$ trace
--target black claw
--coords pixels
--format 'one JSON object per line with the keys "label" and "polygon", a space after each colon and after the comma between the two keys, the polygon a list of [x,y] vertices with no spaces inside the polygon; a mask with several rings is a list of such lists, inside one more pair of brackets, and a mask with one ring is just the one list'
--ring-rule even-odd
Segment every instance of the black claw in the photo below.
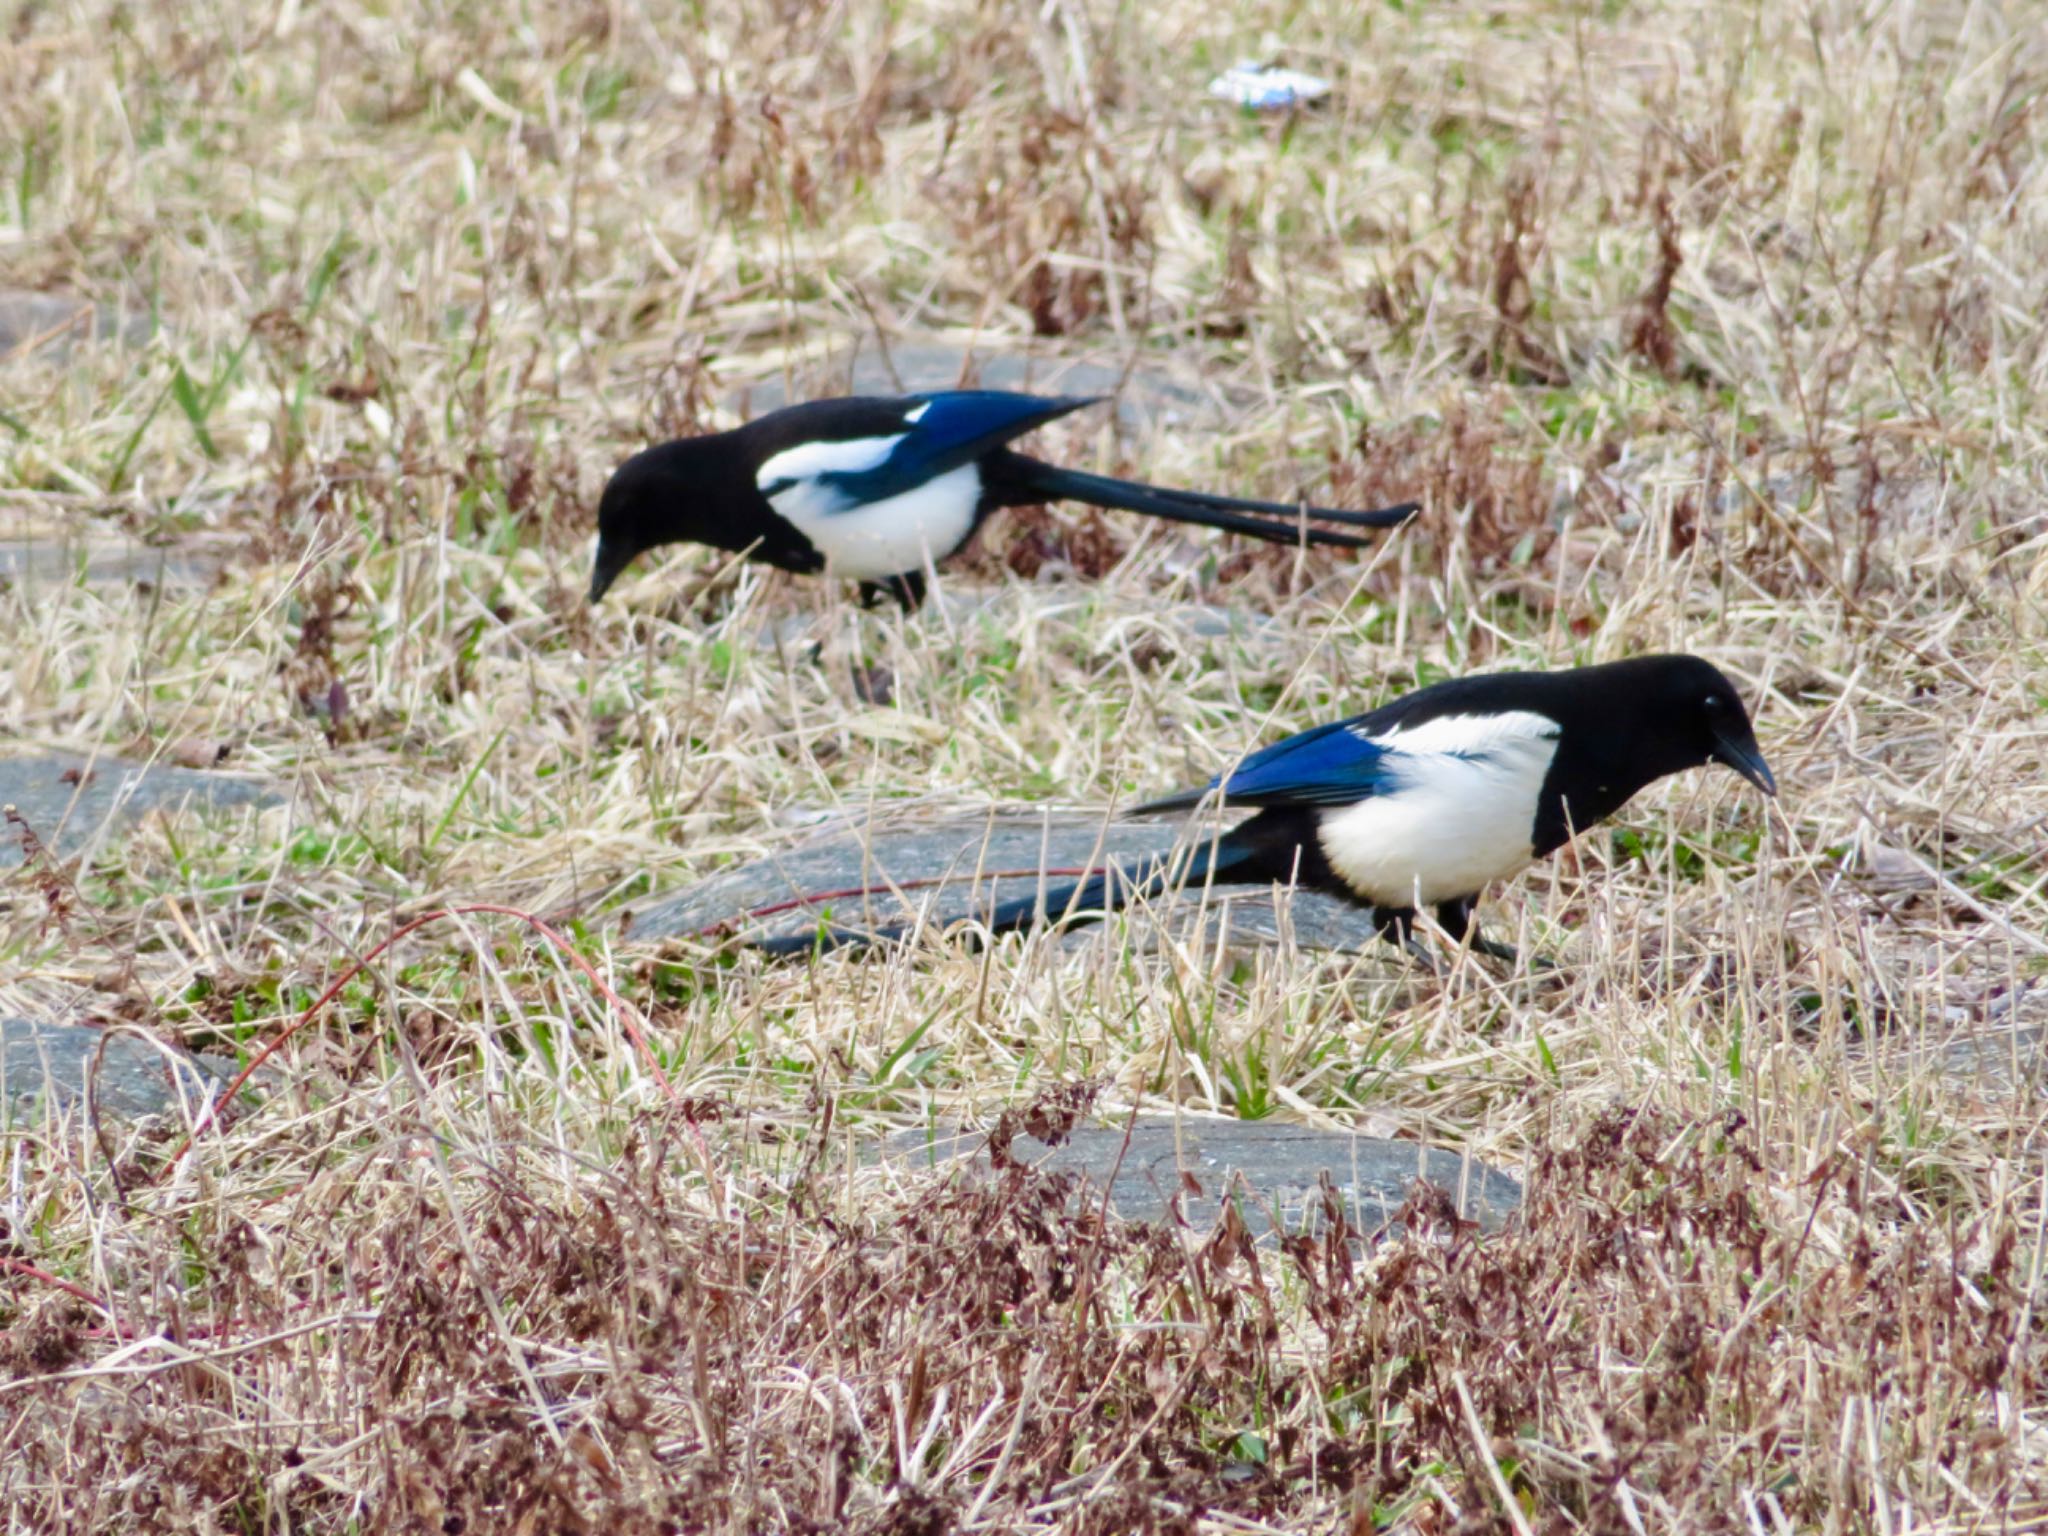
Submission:
{"label": "black claw", "polygon": [[1408,931],[1398,941],[1401,947],[1415,963],[1433,977],[1441,977],[1442,972],[1436,958],[1418,936]]}
{"label": "black claw", "polygon": [[1471,936],[1470,946],[1474,953],[1513,965],[1519,961],[1520,955],[1515,946],[1486,938],[1476,932]]}
{"label": "black claw", "polygon": [[915,612],[926,600],[928,583],[923,571],[913,571],[878,580],[862,581],[857,584],[861,605],[865,609],[871,609],[888,600],[894,600],[905,613]]}

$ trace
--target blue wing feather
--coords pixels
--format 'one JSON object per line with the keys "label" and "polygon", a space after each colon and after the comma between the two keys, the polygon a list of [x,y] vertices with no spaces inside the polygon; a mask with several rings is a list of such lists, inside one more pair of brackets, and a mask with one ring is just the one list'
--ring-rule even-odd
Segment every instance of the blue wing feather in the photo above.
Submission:
{"label": "blue wing feather", "polygon": [[1132,814],[1149,814],[1190,808],[1221,787],[1225,804],[1261,806],[1333,806],[1351,804],[1398,788],[1398,772],[1403,753],[1368,738],[1379,717],[1377,713],[1325,724],[1287,738],[1248,756],[1225,774],[1212,778],[1204,788],[1184,791],[1133,808]]}
{"label": "blue wing feather", "polygon": [[902,438],[886,459],[868,470],[829,472],[818,478],[849,498],[848,506],[869,504],[905,493],[1027,433],[1045,423],[1094,402],[1093,397],[1043,397],[1004,391],[948,391],[908,397],[903,403],[905,419]]}
{"label": "blue wing feather", "polygon": [[1282,804],[1337,805],[1353,803],[1388,790],[1397,753],[1356,733],[1356,722],[1346,720],[1314,728],[1251,754],[1228,773],[1211,781],[1211,789],[1222,786],[1227,802],[1254,805]]}
{"label": "blue wing feather", "polygon": [[1316,727],[1254,753],[1202,789],[1185,791],[1133,808],[1133,815],[1190,808],[1221,787],[1226,804],[1340,806],[1398,792],[1428,770],[1429,758],[1441,755],[1471,757],[1485,754],[1440,747],[1422,753],[1386,743],[1393,734],[1448,715],[1489,715],[1532,708],[1546,714],[1550,709],[1533,692],[1547,679],[1544,673],[1499,673],[1437,682],[1364,714]]}

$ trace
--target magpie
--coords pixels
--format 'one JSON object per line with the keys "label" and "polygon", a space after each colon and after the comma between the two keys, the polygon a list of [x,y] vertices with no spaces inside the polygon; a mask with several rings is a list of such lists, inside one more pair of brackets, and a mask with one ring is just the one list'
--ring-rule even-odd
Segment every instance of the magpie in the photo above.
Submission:
{"label": "magpie", "polygon": [[1395,527],[1418,510],[1415,502],[1364,513],[1288,505],[1167,489],[1059,468],[1009,449],[1009,442],[1100,399],[973,390],[884,397],[835,398],[787,406],[730,431],[669,442],[637,453],[615,471],[602,495],[589,599],[595,604],[639,553],[662,544],[687,541],[732,551],[795,573],[821,572],[857,581],[866,602],[893,595],[907,611],[924,601],[927,570],[959,551],[989,515],[1002,508],[1067,499],[1284,542],[1366,547],[1365,538],[1306,526],[1304,516],[1361,528]]}
{"label": "magpie", "polygon": [[[1096,919],[1175,884],[1292,884],[1328,892],[1369,910],[1380,935],[1426,960],[1412,927],[1425,906],[1448,934],[1486,956],[1513,961],[1513,947],[1484,939],[1474,922],[1478,895],[1617,811],[1637,792],[1664,776],[1715,763],[1726,765],[1770,797],[1778,792],[1736,688],[1714,665],[1687,655],[1655,655],[1569,670],[1488,674],[1438,682],[1362,715],[1307,730],[1254,753],[1208,783],[1134,808],[1135,815],[1185,811],[1208,801],[1255,810],[1247,820],[1194,847],[1185,859],[1155,857],[996,906],[983,922],[991,934],[1026,929],[1046,915]],[[757,947],[784,954],[901,936],[900,928],[874,933],[845,930],[757,941]]]}

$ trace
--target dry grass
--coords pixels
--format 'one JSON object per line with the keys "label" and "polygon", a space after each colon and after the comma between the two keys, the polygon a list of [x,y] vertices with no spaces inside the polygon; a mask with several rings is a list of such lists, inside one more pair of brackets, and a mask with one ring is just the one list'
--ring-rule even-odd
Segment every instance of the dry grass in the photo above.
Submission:
{"label": "dry grass", "polygon": [[[239,825],[151,825],[110,860],[6,887],[0,1003],[125,1019],[202,1048],[246,1053],[406,915],[477,898],[548,912],[648,1018],[673,1101],[581,975],[515,925],[479,916],[424,929],[351,983],[221,1128],[173,1165],[185,1128],[18,1121],[8,1131],[4,1253],[95,1298],[14,1274],[1,1294],[0,1505],[21,1530],[991,1529],[2014,1530],[2048,1522],[2040,1277],[2048,1198],[2035,1034],[2048,1019],[2048,523],[2042,518],[2047,43],[2023,6],[1273,6],[764,4],[760,7],[19,5],[0,57],[0,274],[161,316],[153,344],[0,361],[0,528],[217,545],[229,573],[206,592],[26,581],[0,597],[11,653],[0,717],[17,740],[145,754],[199,737],[292,787],[290,804]],[[1766,812],[1727,775],[1676,781],[1488,905],[1490,922],[1567,962],[1554,977],[1142,941],[1136,933],[801,965],[616,947],[611,913],[829,814],[1002,799],[1097,804],[1183,784],[1241,749],[1444,672],[1685,646],[1743,679],[1786,793]],[[716,423],[737,385],[781,372],[806,391],[838,349],[930,338],[1182,372],[1213,395],[1215,421],[1062,422],[1047,447],[1078,462],[1250,494],[1426,495],[1426,523],[1365,562],[1244,548],[1067,513],[1022,520],[919,618],[859,613],[840,592],[676,553],[594,615],[579,605],[595,487],[645,437]],[[1251,1257],[1234,1237],[1124,1230],[1027,1173],[953,1192],[860,1166],[865,1136],[940,1113],[982,1117],[1085,1079],[1114,1107],[1297,1117],[1455,1145],[1532,1177],[1527,1228],[1485,1242],[1427,1220],[1353,1269],[1340,1245]],[[1201,82],[1273,37],[1338,85],[1328,112],[1283,125],[1214,110]],[[856,666],[894,673],[888,707],[855,696]],[[1209,603],[1264,619],[1215,634]]]}

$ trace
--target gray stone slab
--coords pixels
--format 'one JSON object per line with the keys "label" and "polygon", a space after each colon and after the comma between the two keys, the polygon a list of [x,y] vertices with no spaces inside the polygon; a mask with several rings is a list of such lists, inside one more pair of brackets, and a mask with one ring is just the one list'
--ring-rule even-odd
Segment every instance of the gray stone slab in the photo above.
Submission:
{"label": "gray stone slab", "polygon": [[[984,911],[994,902],[1032,894],[1039,870],[1080,869],[1110,858],[1131,861],[1167,851],[1195,824],[1168,820],[1104,822],[1099,814],[1003,812],[995,816],[934,826],[885,824],[836,829],[777,854],[724,871],[682,891],[653,898],[625,915],[626,934],[635,941],[695,935],[720,925],[761,935],[802,933],[814,929],[827,907],[841,926],[902,924],[922,912],[940,928]],[[1287,937],[1307,949],[1358,950],[1377,946],[1377,935],[1365,911],[1315,891],[1276,892],[1266,887],[1216,887],[1208,893],[1208,922],[1233,936],[1269,941]],[[1203,909],[1199,889],[1153,904],[1153,910],[1192,917]],[[748,921],[749,912],[801,897],[815,898],[810,906]],[[866,887],[869,895],[842,894],[820,904],[817,895]]]}
{"label": "gray stone slab", "polygon": [[2048,1039],[2048,1026],[2036,1026],[1993,1031],[1985,1036],[1958,1040],[1939,1050],[1937,1058],[1944,1072],[1952,1077],[1984,1079],[2010,1087],[2022,1081],[2040,1084],[2043,1074],[2043,1045]]}
{"label": "gray stone slab", "polygon": [[[1227,640],[1247,648],[1304,650],[1301,632],[1266,613],[1211,603],[1142,604],[1124,599],[1101,587],[1087,589],[1096,614],[1103,623],[1142,616],[1190,640],[1215,641]],[[1023,604],[1044,604],[1044,592],[1027,593],[1011,587],[978,588],[964,583],[954,585],[943,571],[926,599],[925,623],[966,623],[984,619],[1010,621],[1024,617]],[[807,610],[778,616],[757,625],[753,632],[756,643],[766,648],[796,648],[818,643],[825,630],[819,612]]]}
{"label": "gray stone slab", "polygon": [[225,549],[187,544],[151,545],[136,541],[34,536],[0,539],[0,581],[22,586],[83,583],[89,586],[138,582],[174,588],[210,588],[227,559]]}
{"label": "gray stone slab", "polygon": [[0,289],[0,362],[23,354],[63,361],[80,341],[97,339],[116,340],[129,345],[142,345],[154,332],[149,315],[128,313],[69,295],[28,290]]}
{"label": "gray stone slab", "polygon": [[[1345,1202],[1347,1221],[1367,1234],[1385,1226],[1407,1200],[1412,1182],[1421,1177],[1449,1192],[1460,1215],[1495,1229],[1520,1205],[1521,1187],[1514,1178],[1456,1152],[1286,1123],[1185,1118],[1140,1118],[1128,1134],[1122,1124],[1083,1125],[1056,1147],[1022,1134],[1012,1143],[1011,1156],[1036,1167],[1079,1174],[1097,1194],[1107,1188],[1112,1208],[1125,1219],[1168,1222],[1178,1217],[1200,1233],[1213,1227],[1225,1198],[1233,1199],[1247,1225],[1257,1236],[1316,1229],[1322,1221],[1321,1175],[1326,1171]],[[975,1168],[987,1168],[984,1131],[902,1132],[888,1140],[882,1156],[905,1167],[938,1167],[971,1158]]]}
{"label": "gray stone slab", "polygon": [[0,1016],[0,1097],[12,1119],[40,1104],[67,1111],[83,1104],[89,1080],[98,1111],[126,1118],[178,1111],[181,1102],[195,1113],[226,1084],[229,1068],[145,1037],[135,1029]]}
{"label": "gray stone slab", "polygon": [[1974,1079],[2007,1091],[2027,1085],[2039,1091],[2048,1072],[2048,1059],[2044,1059],[2044,1045],[2048,1045],[2048,983],[2023,979],[2015,988],[1989,1000],[1979,1018],[1964,1024],[1940,1044],[1923,1046],[1909,1056],[1912,1061],[1937,1064],[1945,1075],[1958,1079]]}
{"label": "gray stone slab", "polygon": [[1212,426],[1221,422],[1229,392],[1156,366],[1127,366],[1118,359],[987,350],[936,340],[906,340],[893,343],[885,350],[870,339],[858,345],[844,344],[816,363],[793,364],[783,372],[739,385],[728,397],[733,410],[752,417],[794,401],[840,394],[894,394],[963,387],[1015,390],[1038,393],[1113,396],[1123,426],[1144,431],[1159,425]]}
{"label": "gray stone slab", "polygon": [[[146,766],[108,755],[92,760],[69,754],[56,753],[0,759],[0,807],[13,806],[43,844],[64,858],[88,851],[99,837],[155,809],[171,813],[191,806],[216,809],[266,806],[280,801],[276,791],[259,781],[215,771],[198,771],[162,764]],[[19,865],[25,859],[17,828],[0,825],[0,869]]]}
{"label": "gray stone slab", "polygon": [[[1959,1086],[1971,1086],[1996,1095],[2048,1090],[2048,978],[2002,976],[1995,968],[1988,976],[1958,971],[1948,977],[1943,1014],[1907,1024],[1890,1021],[1846,1041],[1846,1057],[1861,1072],[1895,1079],[1925,1071],[1935,1072]],[[1880,888],[1920,889],[1935,884],[1924,863],[1909,871],[1865,859],[1862,874]]]}

